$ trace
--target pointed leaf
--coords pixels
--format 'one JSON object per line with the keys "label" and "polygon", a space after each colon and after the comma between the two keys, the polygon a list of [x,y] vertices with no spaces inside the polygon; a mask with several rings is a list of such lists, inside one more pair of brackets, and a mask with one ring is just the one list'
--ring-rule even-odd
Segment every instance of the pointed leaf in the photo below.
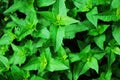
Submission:
{"label": "pointed leaf", "polygon": [[38,70],[40,67],[40,58],[36,57],[33,57],[33,58],[29,60],[29,62],[25,64],[22,68],[25,70]]}
{"label": "pointed leaf", "polygon": [[106,37],[104,34],[103,35],[97,36],[94,38],[94,40],[97,45],[100,49],[104,49],[104,44]]}
{"label": "pointed leaf", "polygon": [[14,45],[15,44],[11,44],[13,51],[14,49],[14,54],[10,59],[10,63],[17,64],[21,65],[22,64],[24,63],[26,59],[26,55],[25,52],[22,47]]}
{"label": "pointed leaf", "polygon": [[77,10],[81,12],[89,11],[92,7],[92,0],[74,0],[74,2],[75,6],[79,9]]}
{"label": "pointed leaf", "polygon": [[6,71],[9,70],[9,66],[10,68],[8,60],[6,57],[2,56],[0,56],[0,74],[2,71]]}
{"label": "pointed leaf", "polygon": [[119,25],[113,25],[113,29],[112,34],[114,38],[117,42],[120,46],[120,34],[119,36],[120,32],[120,28]]}
{"label": "pointed leaf", "polygon": [[46,80],[41,77],[34,75],[29,79],[32,80]]}
{"label": "pointed leaf", "polygon": [[53,6],[52,10],[56,15],[65,16],[67,15],[67,11],[65,3],[65,0],[56,0],[56,2]]}
{"label": "pointed leaf", "polygon": [[57,31],[56,40],[56,51],[59,49],[62,44],[63,39],[65,35],[65,28],[60,26]]}
{"label": "pointed leaf", "polygon": [[66,16],[60,16],[60,20],[58,22],[59,25],[69,25],[74,23],[78,23],[80,21],[73,19],[75,18],[73,18]]}
{"label": "pointed leaf", "polygon": [[50,72],[57,71],[65,70],[70,69],[68,67],[59,61],[55,59],[51,58],[51,59],[47,67],[47,70],[52,71]]}
{"label": "pointed leaf", "polygon": [[55,0],[37,0],[36,2],[39,8],[40,7],[44,7],[49,6],[55,3]]}
{"label": "pointed leaf", "polygon": [[98,18],[94,15],[98,14],[97,7],[94,7],[91,11],[86,14],[87,17],[90,22],[96,27],[97,27]]}
{"label": "pointed leaf", "polygon": [[76,33],[79,32],[85,31],[88,30],[88,26],[87,28],[84,24],[81,23],[77,23],[79,24],[75,24],[67,25],[65,27],[65,38],[70,39],[74,38]]}

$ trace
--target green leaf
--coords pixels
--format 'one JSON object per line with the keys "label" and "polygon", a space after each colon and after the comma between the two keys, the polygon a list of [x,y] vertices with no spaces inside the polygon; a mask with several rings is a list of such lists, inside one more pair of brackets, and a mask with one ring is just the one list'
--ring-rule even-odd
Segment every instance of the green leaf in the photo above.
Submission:
{"label": "green leaf", "polygon": [[10,7],[5,11],[4,10],[4,14],[5,14],[16,11],[16,10],[20,8],[22,4],[21,5],[21,1],[18,1],[16,2]]}
{"label": "green leaf", "polygon": [[52,12],[54,12],[56,15],[65,16],[67,15],[67,11],[65,3],[65,0],[56,0],[55,4],[53,5]]}
{"label": "green leaf", "polygon": [[34,75],[29,79],[32,80],[46,80],[38,76]]}
{"label": "green leaf", "polygon": [[56,40],[56,51],[60,48],[63,42],[62,42],[65,35],[65,28],[60,26],[57,31]]}
{"label": "green leaf", "polygon": [[94,38],[94,40],[98,47],[103,50],[104,48],[104,44],[106,37],[104,34],[103,35],[97,36]]}
{"label": "green leaf", "polygon": [[[52,25],[50,27],[50,36],[52,40],[52,43],[55,47],[56,45],[56,39],[58,28],[58,26]],[[58,37],[59,37],[59,36],[58,35]]]}
{"label": "green leaf", "polygon": [[5,14],[12,12],[10,13],[12,13],[16,11],[17,10],[22,11],[20,12],[25,12],[27,14],[31,14],[29,12],[32,10],[34,10],[33,4],[34,0],[28,1],[17,0],[17,1],[14,0],[14,4],[7,9],[4,13]]}
{"label": "green leaf", "polygon": [[0,55],[5,55],[5,52],[9,50],[7,45],[3,45],[1,46],[0,47]]}
{"label": "green leaf", "polygon": [[118,55],[120,55],[120,48],[119,47],[115,47],[111,49],[112,51],[113,52]]}
{"label": "green leaf", "polygon": [[[94,69],[98,74],[98,63],[96,59],[97,58],[92,57],[90,58],[88,58],[87,62],[82,66],[83,65],[78,65],[83,67],[82,68],[80,72],[79,71],[79,75],[82,75],[83,74],[91,68]],[[75,78],[75,80],[76,80],[76,79]]]}
{"label": "green leaf", "polygon": [[111,66],[114,62],[116,59],[116,55],[115,54],[111,52],[112,53],[108,53],[108,67],[112,67]]}
{"label": "green leaf", "polygon": [[10,63],[15,64],[19,64],[20,65],[24,63],[26,59],[26,53],[24,49],[22,47],[14,45],[15,44],[11,44],[12,48],[14,52],[13,56],[10,58]]}
{"label": "green leaf", "polygon": [[98,29],[98,33],[101,34],[103,33],[108,29],[109,25],[99,25],[97,29]]}
{"label": "green leaf", "polygon": [[107,80],[111,80],[112,74],[112,73],[111,69],[108,69],[105,75],[105,79]]}
{"label": "green leaf", "polygon": [[95,36],[97,36],[99,34],[97,30],[98,29],[90,29],[88,33],[88,35]]}
{"label": "green leaf", "polygon": [[46,27],[44,28],[43,28],[39,30],[34,31],[32,35],[32,36],[37,37],[44,38],[45,39],[49,39],[50,37],[50,33]]}
{"label": "green leaf", "polygon": [[99,17],[97,18],[103,21],[109,22],[110,21],[116,21],[120,19],[120,16],[118,14],[117,16],[117,11],[115,10],[108,10],[110,11],[103,12],[96,15],[96,17]]}
{"label": "green leaf", "polygon": [[78,11],[82,12],[89,11],[92,7],[92,0],[74,0],[74,2],[73,2],[78,9]]}
{"label": "green leaf", "polygon": [[81,60],[86,57],[88,57],[88,53],[90,52],[91,47],[92,46],[88,45],[83,49],[82,50],[79,54],[79,56]]}
{"label": "green leaf", "polygon": [[70,62],[72,63],[80,60],[79,54],[78,56],[76,52],[76,54],[72,53],[69,53]]}
{"label": "green leaf", "polygon": [[48,11],[42,11],[37,13],[39,14],[44,17],[44,18],[52,23],[56,23],[57,18],[56,17],[55,13]]}
{"label": "green leaf", "polygon": [[119,25],[113,25],[113,29],[112,34],[114,38],[117,42],[120,46],[120,34],[119,36],[120,32],[120,28]]}
{"label": "green leaf", "polygon": [[18,79],[16,80],[20,80],[24,79],[24,75],[25,75],[23,70],[22,70],[18,67],[14,65],[12,66],[11,67],[11,72],[13,80]]}
{"label": "green leaf", "polygon": [[42,73],[44,71],[48,63],[47,62],[46,56],[44,52],[42,52],[40,56],[40,69],[39,69]]}
{"label": "green leaf", "polygon": [[4,34],[0,39],[0,45],[10,45],[12,42],[16,37],[12,32],[8,32]]}
{"label": "green leaf", "polygon": [[38,7],[44,7],[49,6],[55,3],[56,0],[37,0],[36,2]]}
{"label": "green leaf", "polygon": [[[119,0],[112,0],[111,7],[114,8],[118,8],[120,5]],[[117,5],[116,6],[116,4],[117,4]]]}
{"label": "green leaf", "polygon": [[[81,62],[76,63],[74,64],[73,73],[73,80],[78,80],[78,79],[80,75],[81,70],[82,70],[85,63]],[[86,69],[88,70],[87,67]],[[85,72],[86,72],[86,71],[85,70]]]}
{"label": "green leaf", "polygon": [[50,72],[57,71],[66,70],[70,68],[59,61],[55,59],[51,58],[51,59],[47,67],[47,70],[52,71]]}
{"label": "green leaf", "polygon": [[9,66],[10,67],[8,59],[4,56],[0,56],[0,73],[4,71],[5,71],[9,70]]}
{"label": "green leaf", "polygon": [[88,64],[89,67],[93,69],[98,73],[99,68],[97,59],[93,57],[89,58],[91,59],[85,64]]}
{"label": "green leaf", "polygon": [[79,23],[77,24],[66,25],[65,28],[65,38],[68,39],[73,39],[74,38],[76,33],[78,32],[82,32],[88,30],[88,26],[87,28],[84,24],[81,23]]}
{"label": "green leaf", "polygon": [[[78,23],[80,21],[73,19],[75,18],[73,18],[66,16],[61,16],[58,15],[57,17],[57,21],[58,25],[69,25],[74,23]],[[60,18],[60,19],[59,21],[59,16]]]}
{"label": "green leaf", "polygon": [[65,49],[61,46],[58,51],[57,53],[59,58],[62,60],[66,60],[68,56],[67,55]]}
{"label": "green leaf", "polygon": [[38,70],[40,67],[40,58],[38,57],[33,57],[29,60],[30,61],[26,63],[22,68],[25,70]]}
{"label": "green leaf", "polygon": [[92,0],[93,5],[105,5],[110,4],[111,1],[109,0]]}
{"label": "green leaf", "polygon": [[98,25],[98,26],[95,30],[94,28],[89,30],[88,34],[92,36],[96,36],[105,32],[109,26],[110,25]]}
{"label": "green leaf", "polygon": [[35,45],[34,47],[32,40],[28,40],[25,44],[23,48],[26,50],[27,54],[27,55],[31,56],[34,52],[35,48],[34,50]]}
{"label": "green leaf", "polygon": [[97,7],[94,7],[91,11],[86,14],[87,17],[90,22],[96,27],[97,27],[98,18],[94,15],[98,14]]}

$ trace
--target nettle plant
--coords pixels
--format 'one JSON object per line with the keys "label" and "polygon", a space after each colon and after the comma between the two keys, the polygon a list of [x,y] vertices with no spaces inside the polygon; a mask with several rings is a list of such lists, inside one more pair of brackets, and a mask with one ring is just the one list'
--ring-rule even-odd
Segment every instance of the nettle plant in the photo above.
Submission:
{"label": "nettle plant", "polygon": [[119,69],[120,63],[120,34],[120,21],[119,23],[120,17],[120,0],[0,0],[0,79],[3,80],[119,80],[120,78],[120,67]]}

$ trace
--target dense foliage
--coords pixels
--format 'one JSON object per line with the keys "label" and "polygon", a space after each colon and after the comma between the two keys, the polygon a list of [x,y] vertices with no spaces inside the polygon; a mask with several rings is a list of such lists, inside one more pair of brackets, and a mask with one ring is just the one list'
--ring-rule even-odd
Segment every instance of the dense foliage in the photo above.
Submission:
{"label": "dense foliage", "polygon": [[120,63],[120,34],[120,0],[0,0],[0,80],[120,80],[120,67],[119,69]]}

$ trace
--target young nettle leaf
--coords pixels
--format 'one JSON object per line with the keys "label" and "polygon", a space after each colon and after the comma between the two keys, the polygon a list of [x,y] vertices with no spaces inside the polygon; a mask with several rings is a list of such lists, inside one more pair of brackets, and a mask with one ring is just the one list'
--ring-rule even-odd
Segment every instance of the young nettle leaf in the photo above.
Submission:
{"label": "young nettle leaf", "polygon": [[14,0],[14,4],[11,6],[5,11],[4,10],[4,14],[12,13],[16,11],[16,10],[20,10],[22,12],[26,12],[24,13],[29,14],[30,9],[31,10],[34,10],[33,4],[34,0],[30,1],[26,1],[26,0],[25,1],[19,0]]}
{"label": "young nettle leaf", "polygon": [[95,48],[91,50],[92,53],[94,58],[97,58],[95,59],[100,60],[105,56],[106,52],[98,48]]}
{"label": "young nettle leaf", "polygon": [[116,10],[114,9],[112,10],[111,10],[97,14],[96,17],[101,20],[104,21],[108,22],[111,21],[116,21],[120,19],[120,18],[119,14],[118,16]]}
{"label": "young nettle leaf", "polygon": [[10,13],[11,12],[12,13],[18,9],[22,6],[21,1],[19,0],[20,1],[15,1],[14,4],[5,11],[4,10],[4,14]]}
{"label": "young nettle leaf", "polygon": [[82,32],[88,30],[88,26],[87,28],[84,24],[81,23],[79,23],[77,24],[66,25],[65,28],[65,37],[66,39],[70,39],[74,38],[76,33],[78,32]]}
{"label": "young nettle leaf", "polygon": [[[87,59],[88,61],[86,64],[88,64],[89,67],[93,69],[98,73],[99,68],[97,59],[93,57]],[[91,60],[89,60],[89,59],[90,59]]]}
{"label": "young nettle leaf", "polygon": [[55,24],[57,19],[55,13],[48,11],[42,11],[37,13],[39,14],[45,18],[47,20],[51,22],[49,23],[54,23]]}
{"label": "young nettle leaf", "polygon": [[[88,57],[86,64],[85,62],[80,72],[79,71],[79,75],[81,75],[88,71],[90,68],[93,69],[98,73],[98,63],[96,58],[92,57]],[[77,80],[76,78],[75,80]],[[80,67],[80,66],[79,65],[79,67]]]}
{"label": "young nettle leaf", "polygon": [[116,24],[112,25],[113,27],[113,29],[112,34],[114,38],[117,42],[120,46],[120,34],[119,36],[120,32],[120,28],[118,24],[114,25]]}
{"label": "young nettle leaf", "polygon": [[57,31],[56,40],[56,47],[55,45],[56,51],[62,46],[62,42],[65,35],[65,28],[61,26],[60,26]]}
{"label": "young nettle leaf", "polygon": [[29,60],[30,61],[26,63],[22,68],[25,70],[30,70],[28,71],[33,70],[39,70],[40,66],[40,57],[33,57]]}
{"label": "young nettle leaf", "polygon": [[54,25],[51,25],[50,28],[50,36],[52,40],[52,43],[55,47],[56,45],[56,41],[57,31],[58,27]]}
{"label": "young nettle leaf", "polygon": [[109,26],[110,25],[100,25],[96,28],[93,28],[89,30],[88,35],[95,36],[100,35],[106,31]]}
{"label": "young nettle leaf", "polygon": [[80,55],[76,55],[79,53],[73,54],[74,53],[69,53],[69,59],[71,63],[76,62],[81,60],[79,56]]}
{"label": "young nettle leaf", "polygon": [[78,80],[78,79],[80,75],[80,73],[84,65],[84,63],[83,62],[79,62],[74,64],[73,73],[73,80]]}
{"label": "young nettle leaf", "polygon": [[10,67],[9,62],[7,58],[8,57],[2,56],[0,56],[0,73],[4,71],[10,70],[9,69]]}
{"label": "young nettle leaf", "polygon": [[67,9],[65,3],[66,0],[56,0],[55,4],[53,5],[52,12],[56,14],[57,15],[63,16],[67,16]]}
{"label": "young nettle leaf", "polygon": [[37,0],[36,2],[38,7],[44,7],[49,6],[55,3],[57,1],[55,0]]}
{"label": "young nettle leaf", "polygon": [[48,63],[47,62],[46,56],[44,52],[42,52],[40,56],[40,70],[39,68],[40,72],[43,72],[45,69]]}
{"label": "young nettle leaf", "polygon": [[[109,68],[106,72],[103,72],[101,73],[99,78],[97,78],[97,80],[111,80],[112,72]],[[96,79],[95,80],[96,80]]]}
{"label": "young nettle leaf", "polygon": [[12,48],[14,52],[15,53],[11,56],[10,61],[10,63],[15,64],[19,64],[20,65],[24,63],[26,59],[26,53],[24,49],[20,46],[17,46],[13,44],[11,44]]}
{"label": "young nettle leaf", "polygon": [[62,60],[66,60],[68,56],[67,55],[65,49],[61,46],[58,51],[57,53],[59,58]]}
{"label": "young nettle leaf", "polygon": [[101,35],[94,37],[94,40],[98,47],[103,50],[104,48],[104,44],[106,37],[104,34],[102,35]]}
{"label": "young nettle leaf", "polygon": [[91,47],[92,46],[88,45],[83,49],[82,50],[79,54],[80,59],[82,60],[82,59],[87,57],[89,52],[90,52]]}
{"label": "young nettle leaf", "polygon": [[69,25],[74,23],[78,23],[79,21],[67,16],[63,16],[57,15],[57,21],[58,25]]}
{"label": "young nettle leaf", "polygon": [[116,46],[117,47],[112,48],[111,51],[116,54],[119,55],[120,55],[120,48]]}
{"label": "young nettle leaf", "polygon": [[114,62],[116,58],[116,57],[115,53],[111,52],[112,53],[107,53],[108,55],[108,67],[112,67],[111,66]]}
{"label": "young nettle leaf", "polygon": [[62,62],[67,66],[69,66],[69,61],[68,56],[64,48],[61,46],[57,52],[57,57],[60,61],[61,59],[61,63]]}
{"label": "young nettle leaf", "polygon": [[96,27],[97,27],[98,18],[94,15],[98,14],[98,12],[97,7],[94,7],[91,11],[86,14],[87,17],[90,22]]}
{"label": "young nettle leaf", "polygon": [[97,36],[99,34],[97,30],[98,29],[91,29],[90,31],[89,29],[88,35],[95,36]]}
{"label": "young nettle leaf", "polygon": [[78,23],[79,21],[72,18],[66,15],[61,15],[57,14],[57,16],[55,13],[47,11],[42,11],[44,12],[37,12],[40,14],[46,19],[50,21],[52,23],[59,26],[62,25],[62,26],[67,25],[73,24],[74,23]]}
{"label": "young nettle leaf", "polygon": [[20,69],[20,68],[15,65],[11,66],[11,72],[12,76],[11,76],[13,80],[18,79],[16,80],[20,80],[24,79],[24,75],[25,75],[24,71]]}
{"label": "young nettle leaf", "polygon": [[52,58],[51,59],[47,67],[47,70],[52,71],[50,72],[57,71],[66,70],[70,68],[63,63],[56,59]]}
{"label": "young nettle leaf", "polygon": [[32,80],[46,80],[44,78],[34,75],[29,79]]}
{"label": "young nettle leaf", "polygon": [[73,2],[78,9],[78,11],[82,12],[89,11],[92,7],[92,0],[74,0]]}
{"label": "young nettle leaf", "polygon": [[37,37],[39,37],[45,39],[49,39],[50,37],[50,33],[46,27],[43,28],[39,30],[35,30],[32,35],[32,36]]}
{"label": "young nettle leaf", "polygon": [[15,38],[16,38],[15,34],[11,33],[13,32],[7,31],[0,39],[0,45],[10,45]]}
{"label": "young nettle leaf", "polygon": [[105,75],[105,79],[107,80],[111,80],[112,74],[111,68],[110,70],[109,67]]}
{"label": "young nettle leaf", "polygon": [[0,48],[0,55],[5,55],[5,52],[9,50],[8,47],[8,45],[1,45]]}
{"label": "young nettle leaf", "polygon": [[109,26],[110,25],[99,25],[97,29],[98,29],[98,33],[101,34],[102,34],[106,31]]}

